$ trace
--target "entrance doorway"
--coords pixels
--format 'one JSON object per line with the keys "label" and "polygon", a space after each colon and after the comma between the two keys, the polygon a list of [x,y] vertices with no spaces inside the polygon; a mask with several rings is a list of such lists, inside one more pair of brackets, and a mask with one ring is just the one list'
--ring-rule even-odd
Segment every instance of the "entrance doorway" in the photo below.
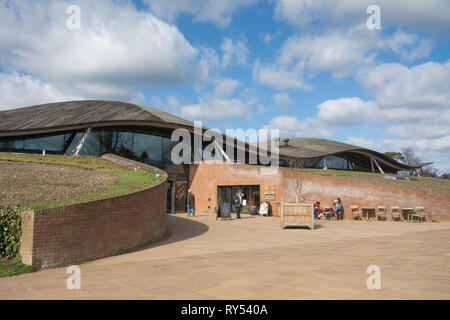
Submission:
{"label": "entrance doorway", "polygon": [[167,213],[186,212],[186,211],[188,184],[187,182],[172,180],[168,180],[167,199]]}
{"label": "entrance doorway", "polygon": [[248,208],[251,206],[255,206],[258,209],[260,205],[260,185],[236,185],[234,186],[218,186],[218,190],[217,195],[218,204],[223,203],[230,203],[232,204],[231,208],[233,213],[237,211],[237,210],[234,204],[233,198],[236,193],[241,189],[243,193],[243,197],[246,201],[246,206],[243,207],[241,213],[247,213],[249,212]]}
{"label": "entrance doorway", "polygon": [[167,187],[168,187],[167,192],[167,202],[166,209],[167,213],[174,214],[175,212],[175,181],[173,180],[168,180]]}

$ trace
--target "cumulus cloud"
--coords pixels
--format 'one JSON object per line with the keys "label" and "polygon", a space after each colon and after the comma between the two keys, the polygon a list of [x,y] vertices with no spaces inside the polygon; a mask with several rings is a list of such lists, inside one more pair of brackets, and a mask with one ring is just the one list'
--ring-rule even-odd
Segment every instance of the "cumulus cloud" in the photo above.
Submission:
{"label": "cumulus cloud", "polygon": [[308,77],[314,76],[323,71],[330,72],[334,78],[350,77],[356,74],[358,70],[376,65],[378,54],[383,51],[392,52],[405,61],[409,62],[428,56],[431,50],[431,43],[413,34],[398,30],[389,36],[384,36],[380,33],[370,31],[362,24],[347,30],[334,30],[317,34],[308,35],[302,34],[289,37],[278,52],[278,55],[273,63],[261,64],[258,59],[255,63],[253,76],[259,83],[271,86],[278,89],[295,88],[306,90],[311,87],[305,82]]}
{"label": "cumulus cloud", "polygon": [[422,112],[427,109],[434,108],[442,109],[450,107],[450,60],[444,63],[429,62],[410,67],[405,66],[397,63],[383,64],[362,70],[358,77],[360,81],[369,94],[373,95],[380,106],[387,108],[398,107],[405,107],[409,109],[416,109],[410,112]]}
{"label": "cumulus cloud", "polygon": [[277,0],[275,8],[275,16],[280,19],[300,28],[303,28],[320,24],[329,28],[344,27],[361,23],[366,21],[369,16],[366,12],[368,6],[374,4],[378,5],[381,10],[381,18],[382,28],[386,29],[390,26],[394,25],[407,27],[415,31],[424,31],[447,36],[450,29],[450,2],[446,0],[412,1],[408,0],[378,0],[375,3],[371,0]]}
{"label": "cumulus cloud", "polygon": [[226,27],[230,25],[233,13],[241,9],[255,4],[258,0],[223,0],[219,1],[203,0],[144,0],[155,14],[169,21],[174,21],[181,13],[187,13],[194,16],[194,21],[203,22],[209,22],[220,27]]}
{"label": "cumulus cloud", "polygon": [[239,81],[234,79],[225,78],[223,79],[218,80],[216,86],[214,90],[214,95],[217,97],[222,98],[226,98],[232,95],[234,91],[236,88],[240,83]]}
{"label": "cumulus cloud", "polygon": [[175,114],[181,117],[195,121],[203,121],[216,124],[220,121],[226,119],[250,119],[252,116],[252,106],[258,101],[253,99],[250,93],[245,91],[241,98],[233,97],[236,88],[239,86],[240,82],[234,79],[225,78],[214,80],[214,86],[211,91],[207,91],[199,94],[198,103],[182,103],[175,99],[170,103]]}
{"label": "cumulus cloud", "polygon": [[22,75],[16,72],[12,73],[0,73],[0,110],[10,109],[13,108],[45,103],[57,101],[81,99],[83,97],[64,94],[50,84],[41,82],[41,81],[32,79],[29,75]]}
{"label": "cumulus cloud", "polygon": [[307,118],[301,121],[298,118],[290,116],[278,116],[270,120],[269,124],[264,126],[263,128],[268,129],[279,129],[280,137],[306,137],[329,138],[334,135],[333,129],[317,119]]}
{"label": "cumulus cloud", "polygon": [[35,2],[17,0],[13,4],[6,2],[0,3],[0,57],[1,65],[4,70],[20,70],[36,79],[49,83],[70,95],[84,95],[89,96],[94,92],[103,92],[110,97],[120,87],[143,86],[157,86],[191,82],[201,78],[207,70],[205,61],[199,66],[201,57],[198,49],[192,46],[175,26],[162,21],[150,13],[139,11],[128,2],[81,0],[77,2],[81,10],[81,29],[69,30],[66,26],[66,21],[69,16],[66,12],[67,3],[54,0]]}
{"label": "cumulus cloud", "polygon": [[285,111],[286,110],[291,106],[294,104],[294,103],[287,93],[285,92],[279,92],[271,97],[272,101],[274,101],[275,105],[277,108]]}
{"label": "cumulus cloud", "polygon": [[259,84],[273,87],[279,90],[285,90],[289,88],[295,88],[304,90],[308,90],[312,87],[306,83],[303,79],[303,66],[300,64],[298,64],[292,68],[284,65],[268,64],[263,64],[262,65],[258,58],[253,65],[253,79]]}
{"label": "cumulus cloud", "polygon": [[224,68],[228,66],[235,64],[239,65],[243,65],[247,64],[247,60],[249,52],[248,48],[242,40],[235,40],[228,38],[224,38],[221,47],[222,52],[223,50],[222,63],[222,67]]}
{"label": "cumulus cloud", "polygon": [[213,123],[216,123],[220,120],[238,118],[250,119],[252,114],[251,108],[247,104],[236,98],[228,99],[211,98],[213,99],[200,99],[200,103],[182,106],[180,112],[180,116],[192,120],[200,120]]}

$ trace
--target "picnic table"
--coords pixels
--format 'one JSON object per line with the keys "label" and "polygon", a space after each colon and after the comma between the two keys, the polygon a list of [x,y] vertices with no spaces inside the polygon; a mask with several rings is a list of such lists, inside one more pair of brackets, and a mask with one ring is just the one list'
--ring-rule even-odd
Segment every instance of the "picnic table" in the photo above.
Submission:
{"label": "picnic table", "polygon": [[321,206],[320,209],[321,211],[324,215],[327,220],[329,218],[332,219],[332,214],[333,208],[330,206]]}
{"label": "picnic table", "polygon": [[375,207],[361,207],[362,217],[366,216],[367,217],[367,221],[370,221],[371,212],[372,214],[373,212],[372,216],[376,218]]}

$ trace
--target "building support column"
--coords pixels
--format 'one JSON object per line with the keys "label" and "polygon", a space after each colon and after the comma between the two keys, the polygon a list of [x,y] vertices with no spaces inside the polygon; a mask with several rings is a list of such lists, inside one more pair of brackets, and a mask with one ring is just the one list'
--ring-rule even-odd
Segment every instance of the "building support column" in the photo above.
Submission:
{"label": "building support column", "polygon": [[381,167],[376,160],[377,159],[373,159],[373,160],[380,172],[381,173],[385,174],[384,173],[384,172]]}
{"label": "building support column", "polygon": [[73,155],[77,157],[80,151],[87,139],[90,133],[92,128],[87,128],[76,144],[71,153]]}

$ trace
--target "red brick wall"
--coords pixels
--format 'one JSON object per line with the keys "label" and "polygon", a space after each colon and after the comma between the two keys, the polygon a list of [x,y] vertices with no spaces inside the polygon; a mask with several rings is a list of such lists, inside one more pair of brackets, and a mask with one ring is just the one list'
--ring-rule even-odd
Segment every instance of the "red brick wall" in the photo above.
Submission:
{"label": "red brick wall", "polygon": [[261,199],[263,199],[264,191],[267,187],[273,187],[276,192],[276,200],[271,202],[274,214],[278,216],[278,207],[274,204],[280,201],[282,196],[285,201],[295,201],[295,195],[289,185],[289,181],[294,177],[300,178],[303,182],[300,197],[304,197],[307,201],[311,199],[320,201],[322,205],[331,205],[333,200],[337,197],[343,199],[345,217],[350,218],[350,205],[369,206],[387,205],[389,211],[391,206],[407,207],[424,206],[427,214],[431,210],[435,213],[440,213],[442,221],[450,221],[450,195],[446,194],[430,193],[407,188],[396,188],[384,185],[376,185],[355,180],[344,179],[337,176],[324,176],[305,173],[295,169],[280,168],[277,175],[261,175],[261,167],[241,164],[214,164],[204,162],[198,165],[191,165],[191,189],[195,196],[197,210],[212,212],[217,201],[217,185],[260,185]]}
{"label": "red brick wall", "polygon": [[165,234],[166,214],[167,180],[160,183],[148,189],[126,195],[80,204],[58,208],[25,212],[22,215],[22,229],[21,250],[22,260],[25,264],[32,265],[36,268],[41,268],[78,262],[85,260],[113,255],[123,250],[135,247],[159,238]]}
{"label": "red brick wall", "polygon": [[430,210],[434,213],[439,213],[442,221],[450,221],[450,195],[420,191],[405,187],[401,188],[384,185],[378,185],[344,179],[337,176],[325,176],[303,173],[293,170],[282,169],[283,175],[283,198],[287,201],[294,201],[295,196],[288,187],[289,181],[294,176],[303,181],[301,197],[304,197],[308,202],[311,198],[315,201],[320,201],[322,205],[331,206],[333,200],[337,197],[341,198],[343,202],[345,217],[351,219],[350,205],[357,205],[360,207],[375,207],[379,205],[386,205],[389,213],[391,206],[407,207],[424,206],[427,216]]}
{"label": "red brick wall", "polygon": [[213,212],[214,208],[217,203],[217,187],[231,185],[260,185],[261,201],[263,201],[264,190],[270,187],[274,187],[277,196],[276,201],[271,202],[272,207],[275,203],[280,201],[281,189],[281,175],[265,175],[266,171],[260,171],[267,168],[252,165],[238,164],[233,163],[215,164],[211,162],[202,162],[201,164],[195,165],[191,165],[190,175],[191,183],[190,188],[195,196],[195,202],[196,210],[203,212]]}

